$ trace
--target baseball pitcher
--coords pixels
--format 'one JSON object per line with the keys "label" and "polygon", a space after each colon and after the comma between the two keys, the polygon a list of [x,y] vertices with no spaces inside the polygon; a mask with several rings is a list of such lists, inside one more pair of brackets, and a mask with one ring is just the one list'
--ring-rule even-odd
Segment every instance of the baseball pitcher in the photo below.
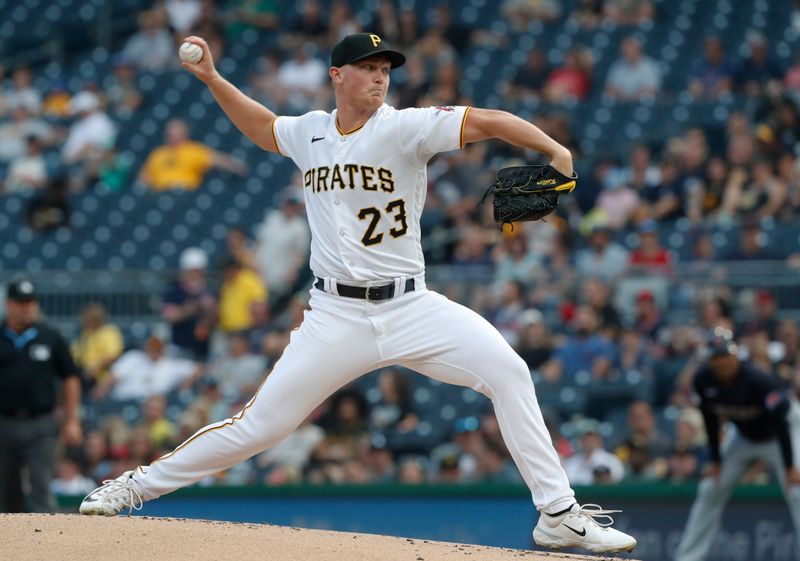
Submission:
{"label": "baseball pitcher", "polygon": [[401,365],[440,381],[472,388],[491,398],[504,438],[541,514],[533,535],[536,544],[550,548],[579,547],[595,552],[632,551],[637,540],[597,520],[611,519],[598,505],[578,505],[543,422],[528,368],[497,331],[478,314],[426,288],[420,237],[420,218],[426,194],[426,165],[433,155],[494,137],[550,156],[552,165],[499,178],[499,189],[513,190],[526,197],[539,188],[570,192],[575,180],[570,152],[528,122],[506,112],[466,107],[435,107],[398,110],[385,104],[391,70],[402,65],[406,59],[375,34],[358,33],[346,37],[333,48],[329,73],[337,101],[334,112],[313,111],[297,117],[278,116],[237,89],[217,72],[206,42],[197,36],[185,39],[203,49],[201,60],[181,65],[204,82],[233,123],[260,148],[291,158],[303,174],[305,200],[312,237],[310,265],[316,278],[311,291],[310,308],[272,372],[245,407],[230,419],[205,427],[168,454],[146,466],[140,466],[90,493],[79,508],[82,514],[114,515],[226,469],[280,442],[332,393],[367,372],[390,365]]}

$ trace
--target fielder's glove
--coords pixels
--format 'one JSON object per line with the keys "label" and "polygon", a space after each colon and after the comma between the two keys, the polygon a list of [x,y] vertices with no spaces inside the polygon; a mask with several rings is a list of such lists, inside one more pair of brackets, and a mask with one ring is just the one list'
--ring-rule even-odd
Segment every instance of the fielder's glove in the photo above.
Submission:
{"label": "fielder's glove", "polygon": [[572,192],[576,186],[577,174],[573,172],[572,177],[567,177],[548,164],[546,165],[527,165],[502,168],[497,173],[497,181],[486,191],[481,203],[491,191],[494,195],[493,202],[494,220],[501,224],[512,223],[516,221],[533,221],[541,219],[557,209],[560,194]]}

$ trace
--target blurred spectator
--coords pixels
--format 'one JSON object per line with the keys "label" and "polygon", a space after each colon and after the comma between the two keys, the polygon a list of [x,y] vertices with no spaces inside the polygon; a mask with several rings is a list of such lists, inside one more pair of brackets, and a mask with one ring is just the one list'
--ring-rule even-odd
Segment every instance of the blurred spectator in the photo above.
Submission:
{"label": "blurred spectator", "polygon": [[45,146],[56,140],[55,130],[43,120],[34,117],[23,105],[10,107],[10,120],[0,125],[0,163],[9,162],[18,158],[26,157],[27,138],[36,137]]}
{"label": "blurred spectator", "polygon": [[505,281],[498,287],[499,293],[499,301],[491,320],[492,323],[511,346],[516,346],[518,338],[519,324],[519,319],[525,308],[525,287],[520,281]]}
{"label": "blurred spectator", "polygon": [[704,57],[695,61],[692,65],[688,85],[689,92],[696,98],[700,100],[716,100],[723,94],[729,93],[732,88],[733,70],[726,58],[723,46],[719,38],[715,36],[708,36],[705,40]]}
{"label": "blurred spectator", "polygon": [[650,404],[644,401],[636,401],[629,406],[627,421],[627,434],[615,450],[615,454],[623,463],[627,465],[631,476],[648,479],[657,479],[663,477],[667,470],[666,459],[672,447],[672,443],[669,437],[658,430],[656,426],[656,419]]}
{"label": "blurred spectator", "polygon": [[535,254],[528,251],[528,240],[524,234],[504,237],[502,245],[498,247],[495,253],[495,258],[497,263],[495,276],[497,280],[506,281],[529,282],[538,276],[541,263]]}
{"label": "blurred spectator", "polygon": [[142,349],[133,349],[126,352],[111,366],[111,374],[102,380],[95,388],[92,394],[95,400],[103,399],[110,394],[111,399],[117,401],[134,400],[143,400],[152,396],[165,395],[179,387],[187,389],[198,379],[203,370],[202,366],[190,360],[166,356],[166,336],[155,332],[149,336]]}
{"label": "blurred spectator", "polygon": [[254,323],[254,308],[267,306],[268,290],[257,273],[253,270],[242,267],[240,263],[234,259],[227,259],[222,268],[223,278],[220,290],[219,313],[219,326],[225,334],[249,329]]}
{"label": "blurred spectator", "polygon": [[425,470],[422,458],[418,457],[410,456],[402,459],[397,472],[397,482],[403,484],[407,484],[411,485],[425,483]]}
{"label": "blurred spectator", "polygon": [[183,37],[188,34],[198,36],[205,39],[209,47],[213,59],[216,61],[222,60],[225,41],[225,34],[217,13],[215,7],[214,0],[201,0],[201,4],[200,17],[196,20],[189,33],[178,33],[176,43],[182,43]]}
{"label": "blurred spectator", "polygon": [[611,340],[615,340],[621,327],[621,321],[618,313],[611,301],[611,289],[609,285],[598,278],[594,277],[590,277],[583,282],[582,293],[584,299],[584,303],[593,309],[597,316],[599,323],[599,329],[605,336]]}
{"label": "blurred spectator", "polygon": [[611,230],[607,225],[597,224],[592,228],[588,238],[588,248],[579,251],[576,258],[576,267],[579,273],[586,276],[596,276],[606,281],[614,280],[627,269],[629,258],[629,252],[611,239]]}
{"label": "blurred spectator", "polygon": [[227,2],[224,17],[227,26],[226,31],[229,37],[233,39],[238,39],[246,32],[250,30],[263,33],[275,29],[279,23],[279,0],[231,0]]}
{"label": "blurred spectator", "polygon": [[56,477],[50,483],[50,491],[53,495],[60,496],[70,496],[87,494],[96,488],[97,484],[96,482],[82,474],[79,466],[75,459],[65,456],[58,461],[56,467]]}
{"label": "blurred spectator", "polygon": [[[62,156],[65,163],[69,165],[79,163],[94,164],[100,160],[106,152],[112,148],[115,140],[116,128],[110,118],[101,108],[100,100],[95,93],[84,90],[75,95],[71,100],[70,109],[71,114],[78,117],[71,126],[66,141],[62,147]],[[88,176],[93,177],[90,171]]]}
{"label": "blurred spectator", "polygon": [[177,65],[178,59],[174,44],[169,32],[161,23],[157,14],[153,11],[141,12],[137,19],[140,30],[128,39],[123,50],[124,58],[134,63],[140,70],[149,71],[157,71]]}
{"label": "blurred spectator", "polygon": [[[441,36],[448,45],[452,46],[459,55],[463,54],[471,42],[472,27],[466,27],[458,23],[454,20],[452,8],[449,3],[439,3],[438,5],[434,5],[430,20],[430,25],[426,31],[426,37],[433,33]],[[420,40],[424,42],[424,37]]]}
{"label": "blurred spectator", "polygon": [[399,22],[398,11],[393,0],[379,0],[374,14],[365,29],[380,36],[390,44],[395,45],[399,47],[400,41],[400,26]]}
{"label": "blurred spectator", "polygon": [[522,312],[519,317],[520,332],[518,342],[515,349],[531,370],[536,370],[549,359],[553,351],[553,343],[551,335],[544,322],[544,315],[538,309],[529,309]]}
{"label": "blurred spectator", "polygon": [[33,230],[39,232],[45,232],[68,226],[70,222],[70,206],[68,198],[69,193],[66,177],[60,176],[50,180],[44,190],[30,201],[26,209],[25,219],[28,226]]}
{"label": "blurred spectator", "polygon": [[42,114],[47,117],[59,119],[67,118],[69,115],[71,95],[68,89],[66,80],[62,79],[57,79],[52,84],[49,92],[43,102],[42,107]]}
{"label": "blurred spectator", "polygon": [[341,391],[331,399],[331,407],[324,425],[326,432],[325,440],[317,447],[314,453],[314,458],[319,461],[343,462],[357,457],[359,441],[368,438],[366,418],[367,412],[367,405],[362,395],[353,389]]}
{"label": "blurred spectator", "polygon": [[[594,419],[585,419],[578,423],[577,431],[580,437],[580,451],[572,457],[565,459],[564,468],[570,481],[574,485],[589,485],[600,482],[596,479],[601,479],[603,483],[615,483],[620,481],[624,474],[624,467],[618,458],[603,448],[603,440],[599,432],[599,424]],[[600,478],[596,477],[596,471]]]}
{"label": "blurred spectator", "polygon": [[176,433],[176,428],[166,417],[166,410],[167,402],[163,395],[152,395],[142,405],[142,420],[141,427],[146,429],[151,447],[157,451],[168,448],[173,440]]}
{"label": "blurred spectator", "polygon": [[405,81],[395,87],[394,94],[397,98],[396,107],[399,109],[410,107],[418,107],[420,104],[420,100],[430,88],[430,84],[424,62],[418,57],[414,57],[407,60],[404,66],[407,77]]}
{"label": "blurred spectator", "polygon": [[735,261],[760,260],[769,260],[775,258],[770,248],[766,243],[765,235],[759,223],[754,221],[747,221],[740,227],[739,238],[739,246],[731,249],[725,257],[725,259]]}
{"label": "blurred spectator", "polygon": [[655,8],[653,4],[650,0],[604,0],[603,5],[604,14],[607,19],[619,26],[635,26],[648,21],[652,21],[655,16]]}
{"label": "blurred spectator", "polygon": [[416,10],[410,7],[401,7],[399,15],[399,34],[398,41],[395,48],[412,49],[419,39],[421,32]]}
{"label": "blurred spectator", "polygon": [[501,10],[504,16],[509,22],[514,30],[518,32],[524,32],[532,21],[551,22],[559,18],[561,14],[561,4],[555,0],[504,0],[501,7]]}
{"label": "blurred spectator", "polygon": [[242,267],[256,270],[257,268],[253,247],[244,231],[236,227],[231,227],[226,234],[226,249],[227,257],[237,261]]}
{"label": "blurred spectator", "polygon": [[752,335],[761,331],[765,332],[771,342],[776,336],[779,321],[777,315],[778,309],[775,297],[768,289],[760,288],[755,290],[752,296],[752,302],[749,307],[748,314],[749,319],[744,322],[741,328],[738,332],[745,336]]}
{"label": "blurred spectator", "polygon": [[543,95],[545,100],[552,103],[558,103],[579,101],[585,99],[589,92],[591,81],[592,63],[590,53],[583,47],[574,47],[566,52],[563,65],[554,69],[550,73],[544,86]]}
{"label": "blurred spectator", "polygon": [[731,179],[727,186],[722,203],[722,210],[730,216],[743,216],[758,220],[776,216],[786,202],[788,194],[788,186],[777,178],[769,161],[761,159],[753,163],[751,177],[747,182],[745,171],[738,168],[733,170],[730,175]]}
{"label": "blurred spectator", "polygon": [[370,440],[370,444],[365,463],[370,473],[370,478],[371,482],[379,484],[384,484],[393,482],[396,478],[396,466],[394,460],[394,454],[387,444],[386,439],[382,434],[374,434]]}
{"label": "blurred spectator", "polygon": [[245,396],[254,395],[256,391],[264,380],[267,368],[266,358],[250,352],[248,339],[244,333],[230,333],[227,339],[227,349],[224,355],[211,363],[209,367],[207,377],[216,383],[224,398],[229,402],[235,402]]}
{"label": "blurred spectator", "polygon": [[25,155],[12,160],[8,171],[8,175],[4,184],[4,192],[9,193],[40,189],[44,187],[47,181],[47,170],[44,157],[42,155],[42,141],[34,135],[26,138],[26,151]]}
{"label": "blurred spectator", "polygon": [[639,292],[636,298],[636,309],[634,321],[634,327],[642,336],[646,337],[651,341],[655,341],[661,328],[665,326],[663,315],[652,291],[645,289]]}
{"label": "blurred spectator", "polygon": [[783,75],[782,70],[770,55],[766,37],[757,31],[750,31],[746,34],[748,54],[737,66],[734,73],[734,84],[737,91],[750,97],[757,97],[762,94],[770,81],[780,81]]}
{"label": "blurred spectator", "polygon": [[726,188],[728,178],[729,168],[727,161],[721,157],[715,156],[708,159],[705,166],[705,171],[703,180],[700,208],[703,217],[713,217],[721,207]]}
{"label": "blurred spectator", "polygon": [[176,32],[176,37],[181,38],[185,37],[199,20],[201,16],[202,4],[200,0],[165,0],[164,5],[170,27]]}
{"label": "blurred spectator", "polygon": [[289,111],[288,95],[286,91],[278,85],[277,77],[282,61],[282,54],[275,49],[269,49],[256,60],[255,70],[249,77],[250,84],[253,91],[253,97],[257,100],[272,108],[278,114],[283,114]]}
{"label": "blurred spectator", "polygon": [[386,369],[378,377],[378,389],[380,393],[380,399],[372,405],[369,415],[369,424],[371,429],[379,432],[394,431],[398,433],[407,433],[415,429],[419,421],[418,415],[414,412],[411,401],[411,383],[407,376],[403,375],[392,369]]}
{"label": "blurred spectator", "polygon": [[82,328],[79,337],[71,346],[71,351],[76,364],[81,369],[84,380],[91,385],[101,382],[109,373],[109,367],[122,353],[124,349],[124,342],[122,334],[117,326],[110,322],[106,322],[106,309],[100,302],[93,302],[84,307],[80,314]]}
{"label": "blurred spectator", "polygon": [[298,482],[301,478],[303,468],[308,464],[314,449],[322,443],[325,438],[325,431],[312,420],[313,415],[303,421],[300,426],[291,433],[283,440],[268,450],[256,456],[255,461],[260,470],[266,472],[265,483],[273,485]]}
{"label": "blurred spectator", "polygon": [[638,234],[638,246],[630,253],[630,264],[633,268],[663,274],[669,271],[669,268],[672,264],[672,258],[670,252],[661,245],[659,238],[659,229],[658,224],[655,220],[649,219],[640,223],[637,228]]}
{"label": "blurred spectator", "polygon": [[607,377],[610,371],[615,352],[614,344],[603,335],[597,332],[598,326],[597,316],[594,310],[588,306],[579,306],[570,325],[572,332],[561,344],[557,346],[550,360],[542,366],[541,372],[545,378],[551,381],[561,381],[570,382],[578,372],[586,372],[599,379]]}
{"label": "blurred spectator", "polygon": [[661,87],[661,73],[657,63],[651,58],[643,54],[643,47],[639,40],[634,36],[624,38],[620,48],[621,57],[611,65],[606,81],[606,94],[617,101],[639,101],[653,98],[659,91]]}
{"label": "blurred spectator", "polygon": [[688,197],[686,193],[684,179],[680,173],[679,163],[669,156],[661,160],[660,173],[660,184],[644,191],[644,210],[643,215],[659,221],[675,220],[685,214],[684,209],[684,203]]}
{"label": "blurred spectator", "polygon": [[348,0],[334,0],[331,5],[329,13],[329,36],[327,42],[328,45],[333,46],[348,35],[363,31],[358,19],[354,13],[351,4]]}
{"label": "blurred spectator", "polygon": [[597,197],[596,204],[594,211],[599,216],[614,230],[619,230],[625,227],[639,207],[639,196],[636,190],[625,184],[614,181],[610,181],[605,184],[604,188]]}
{"label": "blurred spectator", "polygon": [[578,4],[569,16],[569,21],[575,22],[581,29],[591,30],[600,25],[604,18],[603,0],[579,0]]}
{"label": "blurred spectator", "polygon": [[522,477],[513,461],[509,458],[504,447],[487,440],[484,450],[478,459],[480,476],[483,483],[503,484],[522,483],[523,481]]}
{"label": "blurred spectator", "polygon": [[616,181],[628,185],[638,192],[640,199],[649,200],[649,190],[655,188],[660,184],[661,178],[661,173],[658,165],[653,163],[651,151],[646,145],[637,145],[630,151],[630,160],[626,167],[617,169]]}
{"label": "blurred spectator", "polygon": [[33,75],[31,71],[28,67],[23,66],[14,70],[12,77],[12,87],[6,92],[5,99],[6,106],[11,109],[18,107],[24,107],[30,115],[40,115],[42,107],[41,93],[33,86]]}
{"label": "blurred spectator", "polygon": [[627,328],[621,331],[618,341],[619,350],[614,362],[614,367],[619,373],[637,372],[642,375],[643,379],[642,383],[647,383],[652,377],[651,365],[653,360],[653,351],[649,340],[645,339],[643,335],[635,329],[631,328]]}
{"label": "blurred spectator", "polygon": [[436,104],[445,105],[454,105],[459,103],[460,97],[459,87],[460,83],[460,67],[452,60],[440,60],[436,67],[433,82],[426,95],[420,103],[424,106]]}
{"label": "blurred spectator", "polygon": [[525,65],[517,69],[514,76],[506,86],[506,95],[507,99],[513,101],[520,100],[524,101],[529,100],[538,100],[541,96],[551,70],[546,56],[544,52],[541,48],[534,48],[528,52],[526,59]]}
{"label": "blurred spectator", "polygon": [[190,140],[189,128],[185,121],[178,119],[173,119],[167,122],[165,133],[165,144],[153,150],[145,162],[139,175],[139,180],[155,191],[174,189],[196,190],[201,184],[210,168],[217,167],[242,176],[248,171],[245,163],[231,156],[215,151],[201,143]]}
{"label": "blurred spectator", "polygon": [[84,473],[88,474],[94,481],[100,482],[111,477],[112,469],[111,465],[109,444],[107,436],[101,430],[95,430],[86,435],[84,451],[85,462]]}
{"label": "blurred spectator", "polygon": [[136,72],[135,67],[131,61],[123,57],[118,57],[114,65],[113,72],[113,78],[108,86],[105,90],[105,95],[112,113],[115,117],[126,119],[139,109],[143,101],[143,96],[135,84]]}
{"label": "blurred spectator", "polygon": [[280,66],[277,76],[277,85],[285,90],[292,110],[299,113],[320,105],[328,90],[327,84],[328,80],[327,66],[320,59],[315,57],[316,47],[314,43],[309,42],[292,51],[292,57],[288,59]]}
{"label": "blurred spectator", "polygon": [[318,0],[304,0],[300,3],[299,14],[291,24],[288,29],[288,33],[284,35],[283,40],[284,46],[287,50],[292,51],[296,50],[305,43],[318,40],[327,34],[329,29],[322,12],[322,3]]}
{"label": "blurred spectator", "polygon": [[188,248],[180,255],[180,278],[172,284],[163,297],[162,303],[161,316],[171,327],[171,335],[172,344],[191,357],[202,360],[208,355],[210,336],[216,322],[216,299],[207,286],[206,275],[208,260],[204,251],[198,248]]}

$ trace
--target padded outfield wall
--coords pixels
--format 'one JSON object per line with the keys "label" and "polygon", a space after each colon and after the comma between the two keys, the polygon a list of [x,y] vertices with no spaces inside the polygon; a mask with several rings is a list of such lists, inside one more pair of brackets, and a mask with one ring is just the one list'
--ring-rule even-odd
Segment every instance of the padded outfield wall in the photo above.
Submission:
{"label": "padded outfield wall", "polygon": [[[523,549],[531,547],[531,531],[537,519],[527,488],[520,486],[452,486],[432,485],[410,486],[303,486],[272,488],[258,486],[231,488],[189,488],[146,504],[140,514],[147,515],[252,522],[480,544]],[[624,512],[616,517],[615,527],[633,534],[640,542],[634,557],[648,561],[671,561],[696,491],[694,485],[629,485],[575,488],[581,502],[598,502],[606,508],[621,508]],[[709,561],[795,561],[800,559],[800,551],[785,504],[777,487],[758,486],[738,488],[723,520],[723,530],[718,537]],[[79,498],[62,499],[63,510],[76,510]]]}

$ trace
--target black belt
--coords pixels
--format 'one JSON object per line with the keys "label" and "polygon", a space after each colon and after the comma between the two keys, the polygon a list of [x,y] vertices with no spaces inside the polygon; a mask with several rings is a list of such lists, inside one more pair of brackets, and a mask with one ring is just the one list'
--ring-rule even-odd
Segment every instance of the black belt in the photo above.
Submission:
{"label": "black belt", "polygon": [[[364,287],[345,285],[337,282],[336,287],[339,296],[351,298],[364,299],[371,301],[379,301],[391,299],[395,296],[395,284],[391,283],[383,285]],[[404,293],[415,291],[415,282],[414,278],[408,278],[405,283]],[[325,283],[323,279],[318,278],[313,286],[325,292],[330,292],[325,290]]]}

